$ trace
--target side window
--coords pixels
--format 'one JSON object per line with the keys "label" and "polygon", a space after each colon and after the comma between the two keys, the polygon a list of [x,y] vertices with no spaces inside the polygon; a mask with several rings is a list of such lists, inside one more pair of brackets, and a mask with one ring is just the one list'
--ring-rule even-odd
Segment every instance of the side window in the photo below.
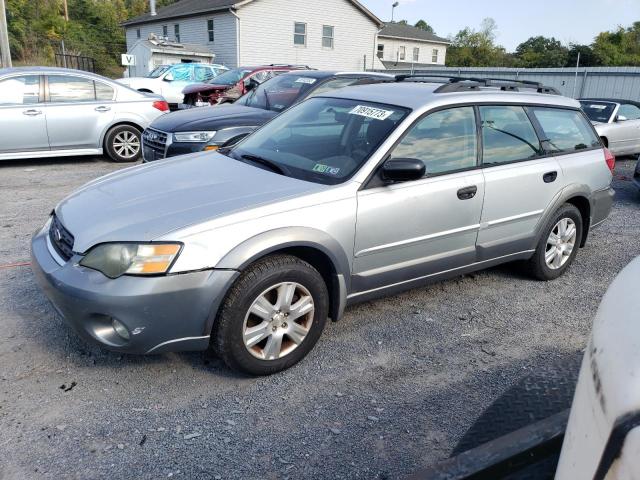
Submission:
{"label": "side window", "polygon": [[439,111],[428,115],[411,128],[409,132],[395,148],[392,153],[392,158],[413,158],[422,160],[425,164],[427,175],[439,174],[457,171],[475,167],[477,163],[476,127],[475,116],[473,107],[460,107]]}
{"label": "side window", "polygon": [[194,80],[200,82],[205,82],[214,78],[216,73],[214,69],[208,67],[196,66],[195,69],[195,75]]}
{"label": "side window", "polygon": [[99,82],[95,82],[95,92],[97,100],[104,101],[113,100],[114,94],[114,89],[110,86],[106,84]]}
{"label": "side window", "polygon": [[39,103],[40,93],[40,75],[26,75],[24,76],[13,77],[0,81],[0,106],[13,105],[26,105]]}
{"label": "side window", "polygon": [[629,120],[636,120],[640,119],[640,108],[632,104],[621,104],[618,111],[618,116],[622,116]]}
{"label": "side window", "polygon": [[251,77],[252,78],[259,83],[262,83],[268,79],[272,76],[270,71],[264,70],[258,72]]}
{"label": "side window", "polygon": [[177,65],[171,69],[173,76],[173,81],[187,81],[191,80],[192,70],[192,66],[188,65]]}
{"label": "side window", "polygon": [[543,153],[538,137],[523,108],[518,106],[480,106],[483,144],[483,165],[499,164],[534,158]]}
{"label": "side window", "polygon": [[96,96],[93,81],[85,78],[61,75],[51,75],[48,77],[49,89],[49,100],[51,103],[70,102],[88,102],[95,101]]}
{"label": "side window", "polygon": [[570,152],[600,146],[599,140],[582,113],[578,111],[553,108],[539,108],[537,107],[532,109],[543,130],[545,136],[544,140],[552,152]]}

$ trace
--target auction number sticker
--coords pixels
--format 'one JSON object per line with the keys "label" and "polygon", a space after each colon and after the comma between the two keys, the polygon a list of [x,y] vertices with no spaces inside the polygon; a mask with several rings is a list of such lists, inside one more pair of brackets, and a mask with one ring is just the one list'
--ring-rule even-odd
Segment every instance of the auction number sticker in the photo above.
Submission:
{"label": "auction number sticker", "polygon": [[340,168],[336,167],[331,167],[326,165],[320,164],[315,164],[312,170],[315,172],[323,173],[332,175],[336,175],[340,172]]}
{"label": "auction number sticker", "polygon": [[358,105],[349,112],[350,114],[362,116],[369,118],[380,120],[385,120],[394,113],[394,111],[386,110],[362,105]]}
{"label": "auction number sticker", "polygon": [[299,77],[295,82],[296,83],[300,83],[312,85],[313,84],[316,82],[316,79],[312,78]]}

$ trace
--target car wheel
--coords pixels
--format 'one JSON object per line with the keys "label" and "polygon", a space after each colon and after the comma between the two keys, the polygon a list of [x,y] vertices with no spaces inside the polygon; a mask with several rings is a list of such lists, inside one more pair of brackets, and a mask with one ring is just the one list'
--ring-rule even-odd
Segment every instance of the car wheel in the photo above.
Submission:
{"label": "car wheel", "polygon": [[305,261],[291,255],[274,255],[261,260],[249,267],[231,288],[224,302],[215,324],[211,342],[213,350],[232,369],[253,375],[269,375],[293,366],[308,354],[319,339],[327,320],[329,300],[326,284],[318,271]]}
{"label": "car wheel", "polygon": [[575,258],[581,242],[582,236],[583,221],[580,211],[573,205],[565,203],[546,224],[533,257],[529,261],[529,270],[535,278],[546,281],[558,278],[567,270]]}
{"label": "car wheel", "polygon": [[108,132],[105,138],[105,148],[109,157],[116,162],[133,162],[138,160],[141,156],[141,132],[135,127],[128,125],[121,125],[113,128]]}

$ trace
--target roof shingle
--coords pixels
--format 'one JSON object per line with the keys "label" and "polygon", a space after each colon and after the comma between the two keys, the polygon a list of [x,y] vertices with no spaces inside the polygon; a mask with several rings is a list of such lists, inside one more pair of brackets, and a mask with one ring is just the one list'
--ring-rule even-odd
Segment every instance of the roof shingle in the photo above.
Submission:
{"label": "roof shingle", "polygon": [[429,41],[448,44],[452,43],[448,39],[441,37],[435,35],[422,29],[401,23],[393,22],[385,23],[384,28],[380,31],[379,36],[384,37],[393,37],[419,41]]}

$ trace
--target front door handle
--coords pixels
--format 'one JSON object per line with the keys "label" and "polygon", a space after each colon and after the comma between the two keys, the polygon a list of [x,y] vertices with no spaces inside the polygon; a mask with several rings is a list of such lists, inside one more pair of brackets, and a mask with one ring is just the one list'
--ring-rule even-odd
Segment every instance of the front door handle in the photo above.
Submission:
{"label": "front door handle", "polygon": [[543,175],[543,181],[546,183],[550,183],[554,182],[557,178],[558,173],[556,172],[558,171],[551,171],[553,172],[548,172]]}
{"label": "front door handle", "polygon": [[111,108],[109,107],[104,106],[100,106],[95,108],[95,111],[100,112],[107,112],[111,110]]}
{"label": "front door handle", "polygon": [[471,199],[476,195],[477,191],[477,186],[470,186],[461,189],[457,191],[457,195],[460,200],[464,200]]}
{"label": "front door handle", "polygon": [[23,113],[24,115],[33,116],[41,115],[43,111],[34,109],[24,110]]}

